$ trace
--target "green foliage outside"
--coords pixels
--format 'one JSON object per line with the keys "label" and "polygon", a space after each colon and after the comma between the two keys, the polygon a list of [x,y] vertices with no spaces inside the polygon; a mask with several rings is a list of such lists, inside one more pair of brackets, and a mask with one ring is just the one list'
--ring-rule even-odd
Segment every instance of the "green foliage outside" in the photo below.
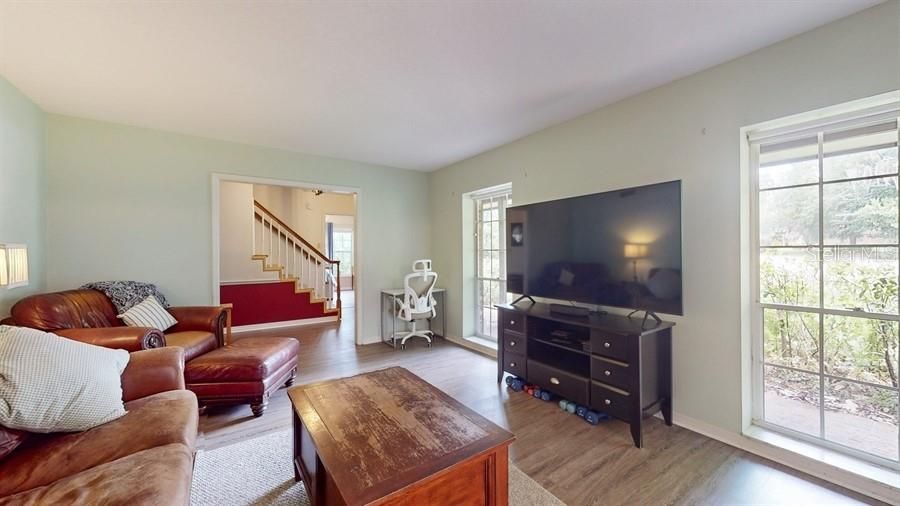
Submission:
{"label": "green foliage outside", "polygon": [[[762,192],[760,196],[760,246],[776,245],[813,246],[793,249],[762,249],[760,257],[760,295],[763,302],[812,307],[819,307],[819,255],[824,260],[824,307],[887,314],[898,314],[898,180],[895,176],[823,185],[823,226],[825,249],[819,250],[819,186]],[[819,339],[819,314],[765,309],[763,323],[766,362],[818,373],[820,357],[824,374],[842,378],[849,378],[884,386],[880,388],[826,378],[825,389],[825,409],[851,413],[896,425],[898,404],[897,394],[898,380],[898,323],[887,320],[829,315],[822,316],[824,350]],[[897,147],[826,158],[825,180],[897,173]],[[766,376],[766,388],[777,390],[780,395],[818,405],[818,378],[801,372],[769,369]],[[809,163],[781,165],[785,175],[795,180],[810,170]],[[767,170],[767,177],[777,180],[777,171]],[[789,180],[780,184],[796,184]]]}

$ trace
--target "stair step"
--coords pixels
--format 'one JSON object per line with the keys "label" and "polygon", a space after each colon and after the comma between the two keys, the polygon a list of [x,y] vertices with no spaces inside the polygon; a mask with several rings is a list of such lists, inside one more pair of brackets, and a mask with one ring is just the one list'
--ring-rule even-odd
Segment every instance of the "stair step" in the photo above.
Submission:
{"label": "stair step", "polygon": [[296,277],[292,276],[285,276],[280,280],[286,282],[295,282],[295,293],[299,294],[300,293],[311,293],[315,290],[313,288],[303,287],[300,286],[300,279]]}
{"label": "stair step", "polygon": [[281,265],[266,263],[269,259],[270,255],[260,254],[251,255],[251,259],[261,261],[263,272],[278,272],[278,281],[294,283],[294,293],[297,294],[309,293],[309,304],[322,304],[323,314],[328,315],[336,315],[340,318],[341,312],[340,308],[328,308],[328,299],[315,297],[315,288],[302,287],[300,279],[295,276],[287,275],[285,266]]}

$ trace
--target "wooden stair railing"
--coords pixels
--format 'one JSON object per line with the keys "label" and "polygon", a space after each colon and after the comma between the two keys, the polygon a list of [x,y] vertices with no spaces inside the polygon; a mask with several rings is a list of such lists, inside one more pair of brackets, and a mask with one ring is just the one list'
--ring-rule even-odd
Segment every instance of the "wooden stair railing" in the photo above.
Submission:
{"label": "wooden stair railing", "polygon": [[296,293],[309,292],[311,302],[323,302],[327,313],[337,314],[340,320],[341,309],[340,261],[329,258],[261,204],[254,199],[252,226],[252,259],[262,261],[264,271],[278,273],[279,279],[294,281]]}

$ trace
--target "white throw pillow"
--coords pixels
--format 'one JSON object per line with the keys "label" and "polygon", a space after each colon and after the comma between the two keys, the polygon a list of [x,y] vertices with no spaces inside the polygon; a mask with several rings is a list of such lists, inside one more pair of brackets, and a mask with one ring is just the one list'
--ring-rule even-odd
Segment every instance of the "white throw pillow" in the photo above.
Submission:
{"label": "white throw pillow", "polygon": [[42,433],[83,431],[119,418],[126,413],[122,399],[121,376],[130,358],[128,351],[110,349],[79,342],[34,329],[2,325],[0,329],[0,425],[10,428]]}
{"label": "white throw pillow", "polygon": [[135,327],[147,327],[156,329],[163,331],[177,324],[177,320],[164,308],[154,296],[150,295],[141,302],[132,307],[122,314],[117,316],[128,326]]}

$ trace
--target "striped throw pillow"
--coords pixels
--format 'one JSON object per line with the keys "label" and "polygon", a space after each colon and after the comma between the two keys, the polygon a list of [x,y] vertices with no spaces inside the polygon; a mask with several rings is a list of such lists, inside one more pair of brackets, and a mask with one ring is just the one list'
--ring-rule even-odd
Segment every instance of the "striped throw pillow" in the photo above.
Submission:
{"label": "striped throw pillow", "polygon": [[164,331],[177,323],[177,321],[158,301],[155,297],[151,295],[132,307],[124,313],[118,316],[127,326],[136,327],[147,327]]}
{"label": "striped throw pillow", "polygon": [[71,340],[50,333],[28,328],[0,325],[0,425],[7,428],[42,433],[83,431],[119,418],[126,413],[122,399],[121,376],[130,358],[128,351],[110,349]]}

